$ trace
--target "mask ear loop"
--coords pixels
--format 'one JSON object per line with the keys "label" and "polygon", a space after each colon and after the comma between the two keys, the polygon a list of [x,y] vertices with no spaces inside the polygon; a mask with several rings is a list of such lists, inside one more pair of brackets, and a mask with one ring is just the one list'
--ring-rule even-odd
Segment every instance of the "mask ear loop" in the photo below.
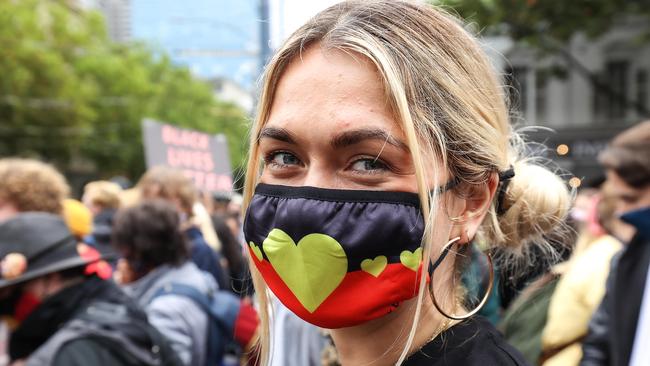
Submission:
{"label": "mask ear loop", "polygon": [[437,311],[447,318],[454,320],[464,320],[469,318],[476,314],[486,303],[492,291],[494,280],[494,271],[492,259],[490,254],[486,253],[489,265],[489,283],[485,294],[477,307],[463,315],[457,315],[455,314],[451,315],[446,313],[437,302],[433,289],[433,278],[435,271],[437,268],[447,256],[452,246],[460,240],[460,236],[452,239],[444,246],[441,254],[435,262],[431,265],[429,270],[430,274],[430,286],[428,286],[430,296]]}

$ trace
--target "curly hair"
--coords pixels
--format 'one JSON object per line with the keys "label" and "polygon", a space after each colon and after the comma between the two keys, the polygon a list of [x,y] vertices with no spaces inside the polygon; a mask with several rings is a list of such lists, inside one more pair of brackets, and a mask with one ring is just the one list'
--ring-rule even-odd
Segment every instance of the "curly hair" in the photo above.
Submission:
{"label": "curly hair", "polygon": [[29,211],[49,212],[55,214],[62,214],[62,201],[69,195],[70,189],[63,175],[50,165],[36,160],[17,158],[5,158],[0,160],[0,201],[12,203],[17,210],[22,212]]}
{"label": "curly hair", "polygon": [[183,210],[188,216],[192,216],[192,208],[197,199],[197,192],[191,179],[184,175],[182,171],[172,168],[164,166],[156,166],[148,170],[141,178],[137,185],[144,199],[154,199],[177,200]]}
{"label": "curly hair", "polygon": [[189,257],[189,248],[180,230],[180,220],[176,208],[169,202],[160,199],[146,201],[132,207],[117,212],[112,233],[112,243],[117,252],[122,254],[136,272],[143,274],[159,266],[166,264],[177,266],[185,262]]}
{"label": "curly hair", "polygon": [[122,189],[118,184],[108,181],[94,181],[86,184],[84,188],[84,194],[83,199],[84,203],[90,203],[98,206],[104,209],[117,209],[121,206],[120,196]]}

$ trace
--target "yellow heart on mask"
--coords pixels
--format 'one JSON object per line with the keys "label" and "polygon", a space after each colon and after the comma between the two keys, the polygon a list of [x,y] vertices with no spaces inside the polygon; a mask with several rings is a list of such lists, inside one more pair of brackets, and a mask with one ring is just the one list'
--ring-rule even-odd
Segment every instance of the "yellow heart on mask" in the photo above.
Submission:
{"label": "yellow heart on mask", "polygon": [[422,257],[422,248],[419,248],[412,252],[406,250],[401,252],[400,257],[400,262],[405,266],[414,271],[418,271]]}
{"label": "yellow heart on mask", "polygon": [[273,229],[263,243],[263,249],[275,271],[300,302],[312,314],[338,286],[343,280],[347,272],[348,264],[347,257],[341,245],[333,238],[327,235],[317,233],[306,235],[296,244],[290,236],[280,229]]}
{"label": "yellow heart on mask", "polygon": [[256,245],[251,241],[249,244],[250,247],[254,254],[260,262],[261,261],[263,260],[263,255],[259,247]]}
{"label": "yellow heart on mask", "polygon": [[373,259],[366,259],[361,262],[360,266],[363,271],[368,273],[375,277],[377,277],[383,272],[387,265],[387,258],[384,256],[378,256]]}

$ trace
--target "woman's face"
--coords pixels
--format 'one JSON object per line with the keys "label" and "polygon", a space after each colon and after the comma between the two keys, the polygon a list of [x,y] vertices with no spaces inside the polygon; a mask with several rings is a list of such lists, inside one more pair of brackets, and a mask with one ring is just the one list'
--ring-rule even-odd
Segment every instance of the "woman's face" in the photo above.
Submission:
{"label": "woman's face", "polygon": [[281,78],[277,88],[269,119],[260,134],[260,153],[265,163],[261,179],[262,183],[295,186],[311,186],[325,188],[400,191],[417,192],[414,167],[404,134],[393,116],[379,76],[374,67],[365,57],[336,50],[324,51],[317,45],[309,48],[291,63]]}

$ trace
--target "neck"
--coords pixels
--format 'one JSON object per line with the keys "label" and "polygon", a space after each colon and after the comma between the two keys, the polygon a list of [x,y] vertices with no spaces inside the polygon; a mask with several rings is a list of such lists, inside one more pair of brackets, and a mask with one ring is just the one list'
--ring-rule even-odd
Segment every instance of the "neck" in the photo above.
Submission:
{"label": "neck", "polygon": [[[394,365],[398,360],[406,344],[413,322],[416,308],[417,298],[403,302],[394,312],[381,318],[353,327],[330,330],[335,344],[341,365],[371,365],[375,366]],[[421,348],[433,338],[445,322],[445,318],[437,312],[430,302],[425,297],[422,307],[420,317],[417,321],[418,325],[413,342],[409,350],[410,354]]]}

